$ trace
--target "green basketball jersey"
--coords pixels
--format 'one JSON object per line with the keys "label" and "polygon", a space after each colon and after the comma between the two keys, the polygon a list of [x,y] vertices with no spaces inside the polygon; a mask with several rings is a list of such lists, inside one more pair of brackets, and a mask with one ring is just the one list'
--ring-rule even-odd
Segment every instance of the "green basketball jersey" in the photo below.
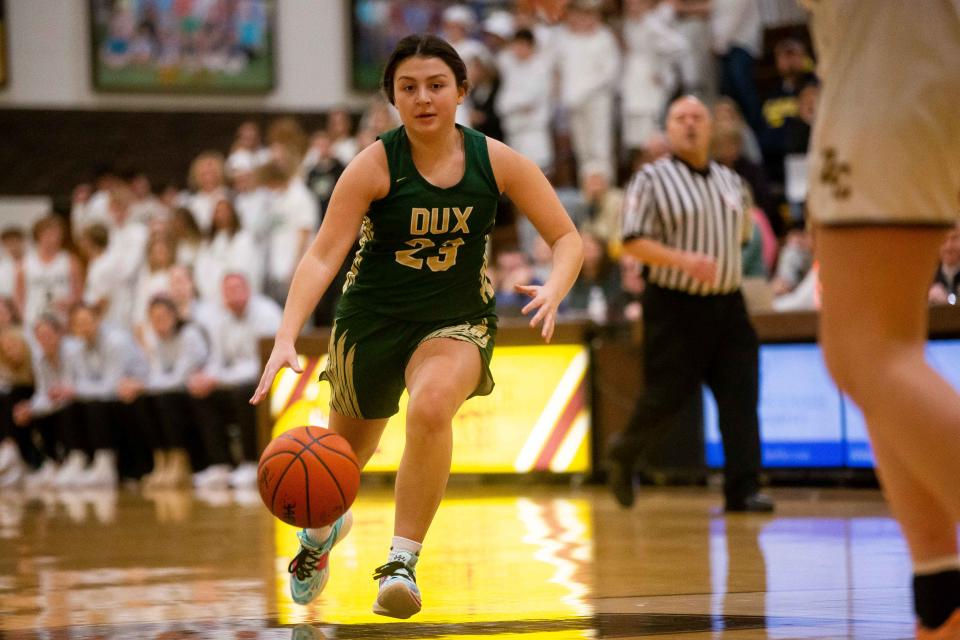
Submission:
{"label": "green basketball jersey", "polygon": [[409,141],[402,126],[380,136],[387,154],[391,183],[388,195],[372,203],[363,221],[360,248],[355,257],[344,287],[343,302],[406,320],[429,321],[465,318],[493,312],[494,292],[486,273],[486,239],[493,228],[499,192],[489,159],[485,135],[458,125],[464,139],[465,169],[461,182],[449,188],[435,187],[420,175],[413,162]]}

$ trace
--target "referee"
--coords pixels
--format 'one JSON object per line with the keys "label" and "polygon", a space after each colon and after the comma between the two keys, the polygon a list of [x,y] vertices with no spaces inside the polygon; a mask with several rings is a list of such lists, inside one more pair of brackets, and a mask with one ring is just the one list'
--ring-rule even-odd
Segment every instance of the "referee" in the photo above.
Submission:
{"label": "referee", "polygon": [[626,429],[615,437],[608,452],[608,478],[614,497],[626,508],[634,502],[633,473],[640,457],[663,436],[670,417],[707,383],[717,400],[725,457],[725,510],[762,512],[773,511],[773,501],[758,492],[761,461],[758,416],[758,343],[741,295],[741,250],[751,233],[749,192],[738,174],[708,159],[712,125],[707,107],[695,97],[684,96],[670,104],[666,126],[671,155],[641,168],[633,177],[626,194],[623,217],[624,251],[641,261],[647,268],[647,287],[643,295],[645,394],[640,398]]}

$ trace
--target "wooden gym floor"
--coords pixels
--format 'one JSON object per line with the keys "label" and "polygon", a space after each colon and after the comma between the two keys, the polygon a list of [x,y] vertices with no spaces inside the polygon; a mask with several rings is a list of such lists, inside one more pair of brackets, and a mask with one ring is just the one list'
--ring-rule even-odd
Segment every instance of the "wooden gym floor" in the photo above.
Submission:
{"label": "wooden gym floor", "polygon": [[908,558],[897,527],[876,491],[775,490],[779,510],[774,516],[722,515],[718,493],[704,489],[646,489],[632,512],[619,509],[601,488],[452,486],[425,547],[418,573],[425,609],[406,623],[375,616],[369,610],[376,591],[371,571],[384,561],[393,519],[390,488],[365,485],[355,506],[355,529],[331,554],[332,577],[324,595],[309,607],[297,607],[288,598],[286,565],[296,547],[291,531],[271,518],[255,493],[171,491],[144,496],[135,491],[26,494],[5,490],[0,496],[0,639],[147,638],[314,639],[325,638],[512,638],[829,639],[849,638],[885,640],[912,638]]}

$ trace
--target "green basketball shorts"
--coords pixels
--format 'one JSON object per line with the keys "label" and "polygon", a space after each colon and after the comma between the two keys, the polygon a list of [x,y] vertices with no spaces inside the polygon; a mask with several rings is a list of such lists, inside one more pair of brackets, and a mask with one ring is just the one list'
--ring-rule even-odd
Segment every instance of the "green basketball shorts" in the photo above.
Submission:
{"label": "green basketball shorts", "polygon": [[331,408],[342,415],[362,419],[386,419],[398,412],[400,397],[405,388],[405,369],[416,348],[425,341],[437,338],[450,338],[475,344],[480,351],[483,369],[481,381],[470,397],[490,394],[494,386],[490,366],[497,328],[497,316],[491,313],[457,320],[422,322],[405,321],[380,314],[340,301],[328,349],[328,361],[319,378],[331,383]]}

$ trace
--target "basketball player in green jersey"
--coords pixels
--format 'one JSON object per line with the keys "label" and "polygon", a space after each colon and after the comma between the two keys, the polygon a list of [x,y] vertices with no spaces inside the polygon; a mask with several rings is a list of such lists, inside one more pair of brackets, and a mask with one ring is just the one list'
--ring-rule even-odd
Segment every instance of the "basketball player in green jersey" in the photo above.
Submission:
{"label": "basketball player in green jersey", "polygon": [[[330,428],[349,440],[362,466],[370,459],[405,387],[409,394],[406,422],[406,443],[397,475],[394,535],[387,562],[373,574],[380,582],[374,613],[405,619],[421,610],[421,600],[414,573],[421,546],[444,493],[451,465],[453,415],[468,397],[490,393],[494,385],[488,368],[496,332],[493,290],[485,272],[485,250],[499,196],[505,193],[530,220],[553,250],[553,272],[543,285],[517,288],[532,299],[523,310],[548,342],[553,332],[558,305],[574,283],[582,262],[581,238],[547,180],[534,163],[503,144],[455,124],[455,113],[468,88],[464,63],[449,44],[435,36],[419,35],[401,39],[386,66],[381,87],[399,112],[403,126],[385,134],[350,163],[337,184],[321,229],[295,272],[275,345],[251,402],[262,401],[278,371],[285,366],[300,372],[293,340],[331,282],[360,230],[362,245],[353,262],[337,311],[324,378],[332,384]],[[331,526],[299,532],[301,550],[290,564],[292,597],[302,605],[320,594],[328,578],[328,552],[350,530],[350,511]]]}

